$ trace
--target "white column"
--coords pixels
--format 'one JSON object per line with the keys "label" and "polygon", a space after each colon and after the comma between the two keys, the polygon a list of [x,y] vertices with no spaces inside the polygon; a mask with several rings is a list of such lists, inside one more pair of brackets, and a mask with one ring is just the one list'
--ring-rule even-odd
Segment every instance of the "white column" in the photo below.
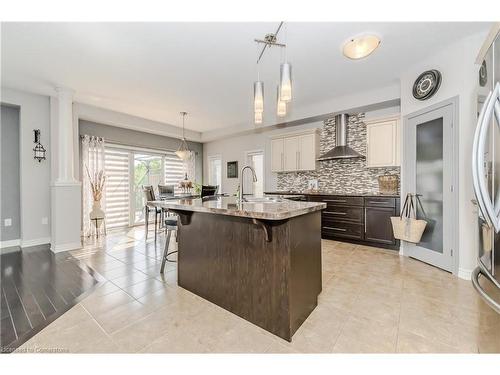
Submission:
{"label": "white column", "polygon": [[77,181],[74,175],[74,145],[73,122],[73,97],[74,93],[72,90],[65,88],[56,88],[58,95],[58,100],[57,137],[58,160],[55,184],[61,184],[76,183]]}
{"label": "white column", "polygon": [[51,133],[54,161],[52,165],[51,210],[51,248],[52,252],[58,252],[76,249],[81,247],[81,183],[75,178],[74,167],[74,159],[75,145],[78,145],[75,127],[73,112],[73,91],[67,88],[56,88],[57,97],[51,97]]}

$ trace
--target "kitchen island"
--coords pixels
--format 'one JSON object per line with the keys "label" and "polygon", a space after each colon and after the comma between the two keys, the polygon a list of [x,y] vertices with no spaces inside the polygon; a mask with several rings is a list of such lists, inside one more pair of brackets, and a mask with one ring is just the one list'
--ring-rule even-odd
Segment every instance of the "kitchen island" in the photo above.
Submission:
{"label": "kitchen island", "polygon": [[322,289],[321,270],[321,210],[327,206],[323,203],[311,202],[300,202],[276,198],[255,198],[240,205],[234,197],[212,197],[206,198],[173,200],[152,202],[156,206],[165,208],[179,216],[178,241],[178,285],[288,341],[317,305],[317,298]]}

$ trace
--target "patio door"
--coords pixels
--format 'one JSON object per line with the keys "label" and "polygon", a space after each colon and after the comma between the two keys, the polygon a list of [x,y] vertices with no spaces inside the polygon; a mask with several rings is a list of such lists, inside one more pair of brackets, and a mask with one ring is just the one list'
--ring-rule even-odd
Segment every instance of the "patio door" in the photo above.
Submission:
{"label": "patio door", "polygon": [[418,195],[421,205],[417,205],[417,218],[427,220],[427,225],[420,242],[416,244],[404,242],[404,254],[451,272],[454,266],[453,255],[453,249],[457,234],[456,221],[457,208],[456,203],[455,170],[457,162],[455,152],[454,119],[455,101],[448,102],[408,116],[405,122],[405,132],[404,153],[405,161],[404,168],[405,192]]}
{"label": "patio door", "polygon": [[145,202],[142,187],[145,185],[152,185],[155,190],[156,197],[158,194],[158,184],[164,184],[164,167],[163,165],[164,159],[162,155],[158,155],[146,153],[133,153],[133,182],[131,212],[132,215],[131,220],[132,225],[143,223],[145,214],[144,209]]}

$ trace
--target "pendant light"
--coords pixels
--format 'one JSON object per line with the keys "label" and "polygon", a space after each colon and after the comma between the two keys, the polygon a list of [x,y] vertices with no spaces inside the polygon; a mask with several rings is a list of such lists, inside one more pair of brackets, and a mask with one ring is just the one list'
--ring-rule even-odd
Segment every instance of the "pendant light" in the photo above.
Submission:
{"label": "pendant light", "polygon": [[284,62],[280,66],[280,96],[282,101],[287,102],[291,101],[292,97],[292,69],[291,64],[287,62],[287,46],[286,48],[287,40],[287,26],[285,29],[285,33]]}
{"label": "pendant light", "polygon": [[255,112],[254,115],[254,123],[257,124],[262,124],[263,120],[263,113],[261,112]]}
{"label": "pendant light", "polygon": [[254,112],[257,113],[262,113],[264,109],[264,82],[259,80],[254,82]]}
{"label": "pendant light", "polygon": [[182,140],[180,145],[177,151],[175,152],[178,157],[182,160],[187,160],[190,156],[191,153],[188,147],[187,143],[185,139],[185,117],[188,113],[183,111],[179,113],[182,115],[182,124],[183,122],[182,131]]}
{"label": "pendant light", "polygon": [[291,75],[292,75],[291,71],[292,69],[291,64],[287,63],[283,63],[280,67],[280,90],[281,100],[285,102],[291,101],[292,97],[292,79]]}
{"label": "pendant light", "polygon": [[277,87],[277,115],[278,117],[282,117],[286,116],[287,110],[287,103],[281,99],[280,90],[279,84]]}

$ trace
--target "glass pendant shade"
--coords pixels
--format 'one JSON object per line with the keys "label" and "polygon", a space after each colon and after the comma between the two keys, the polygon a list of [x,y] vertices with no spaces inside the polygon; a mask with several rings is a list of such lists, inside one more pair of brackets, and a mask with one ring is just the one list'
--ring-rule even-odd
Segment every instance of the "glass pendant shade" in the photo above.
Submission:
{"label": "glass pendant shade", "polygon": [[261,81],[258,81],[254,82],[254,112],[258,112],[262,113],[264,109],[264,83]]}
{"label": "glass pendant shade", "polygon": [[178,157],[182,160],[187,160],[190,156],[190,151],[188,148],[187,143],[184,138],[183,140],[182,138],[181,144],[179,147],[179,149],[175,152]]}
{"label": "glass pendant shade", "polygon": [[292,66],[288,63],[283,63],[280,67],[280,93],[282,101],[287,102],[292,99]]}
{"label": "glass pendant shade", "polygon": [[277,115],[278,117],[282,117],[286,116],[287,109],[287,105],[285,101],[281,100],[280,89],[279,85],[277,88]]}
{"label": "glass pendant shade", "polygon": [[263,120],[263,113],[261,112],[255,112],[254,116],[254,120],[255,124],[262,124]]}
{"label": "glass pendant shade", "polygon": [[187,143],[185,139],[185,117],[187,114],[187,112],[182,112],[180,113],[183,117],[182,135],[182,139],[178,149],[175,153],[182,160],[187,160],[190,156],[191,153],[188,147]]}

